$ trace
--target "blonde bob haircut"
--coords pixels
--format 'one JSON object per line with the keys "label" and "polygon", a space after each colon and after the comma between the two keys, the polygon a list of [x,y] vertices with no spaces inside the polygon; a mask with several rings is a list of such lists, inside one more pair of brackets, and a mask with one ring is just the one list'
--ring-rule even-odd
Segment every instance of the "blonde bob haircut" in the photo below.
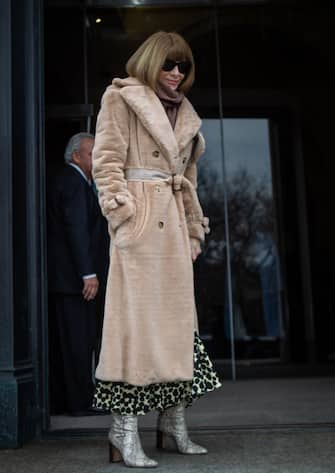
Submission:
{"label": "blonde bob haircut", "polygon": [[182,92],[188,92],[194,81],[194,74],[195,70],[193,54],[189,46],[183,38],[178,33],[159,31],[148,37],[129,59],[126,65],[126,70],[130,77],[135,77],[144,84],[149,86],[155,90],[163,64],[167,58],[176,61],[191,61],[191,66],[190,70],[183,80],[179,87]]}

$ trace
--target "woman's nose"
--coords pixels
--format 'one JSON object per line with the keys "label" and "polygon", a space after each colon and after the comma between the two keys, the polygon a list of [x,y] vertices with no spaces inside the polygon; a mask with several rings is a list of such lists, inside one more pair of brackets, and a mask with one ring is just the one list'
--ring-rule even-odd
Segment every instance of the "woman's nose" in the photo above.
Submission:
{"label": "woman's nose", "polygon": [[179,76],[180,74],[177,64],[171,71],[172,74],[176,76]]}

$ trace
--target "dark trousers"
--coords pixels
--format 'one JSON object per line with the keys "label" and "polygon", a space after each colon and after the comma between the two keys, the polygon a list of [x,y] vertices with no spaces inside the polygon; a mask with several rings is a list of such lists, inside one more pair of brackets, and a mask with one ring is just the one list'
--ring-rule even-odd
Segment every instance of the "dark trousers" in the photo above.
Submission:
{"label": "dark trousers", "polygon": [[49,329],[50,405],[52,414],[59,414],[64,412],[73,413],[86,410],[91,406],[94,387],[92,379],[92,356],[95,345],[96,335],[96,306],[95,301],[85,301],[81,295],[49,294]]}

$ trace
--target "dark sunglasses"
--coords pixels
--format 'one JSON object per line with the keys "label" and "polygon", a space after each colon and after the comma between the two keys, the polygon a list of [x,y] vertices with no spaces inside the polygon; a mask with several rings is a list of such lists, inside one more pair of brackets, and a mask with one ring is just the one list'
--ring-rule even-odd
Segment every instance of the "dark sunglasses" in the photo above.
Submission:
{"label": "dark sunglasses", "polygon": [[166,59],[162,67],[162,70],[167,72],[173,70],[177,65],[180,74],[187,74],[190,70],[192,65],[190,61],[182,61],[178,62],[168,59]]}

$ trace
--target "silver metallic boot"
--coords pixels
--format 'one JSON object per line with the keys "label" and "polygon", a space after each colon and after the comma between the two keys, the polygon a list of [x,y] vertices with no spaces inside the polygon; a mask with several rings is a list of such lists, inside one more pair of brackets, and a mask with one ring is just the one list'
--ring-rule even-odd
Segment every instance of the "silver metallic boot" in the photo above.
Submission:
{"label": "silver metallic boot", "polygon": [[206,448],[196,444],[191,441],[188,435],[184,412],[184,405],[182,403],[165,410],[162,414],[160,414],[158,419],[157,440],[157,448],[164,448],[165,441],[167,436],[172,437],[175,441],[178,451],[184,454],[205,454],[208,452]]}
{"label": "silver metallic boot", "polygon": [[159,464],[157,462],[147,457],[144,452],[141,443],[138,432],[138,427],[137,416],[133,415],[125,415],[123,416],[112,413],[112,424],[108,436],[109,442],[110,462],[118,462],[123,460],[126,465],[132,467],[155,467]]}

